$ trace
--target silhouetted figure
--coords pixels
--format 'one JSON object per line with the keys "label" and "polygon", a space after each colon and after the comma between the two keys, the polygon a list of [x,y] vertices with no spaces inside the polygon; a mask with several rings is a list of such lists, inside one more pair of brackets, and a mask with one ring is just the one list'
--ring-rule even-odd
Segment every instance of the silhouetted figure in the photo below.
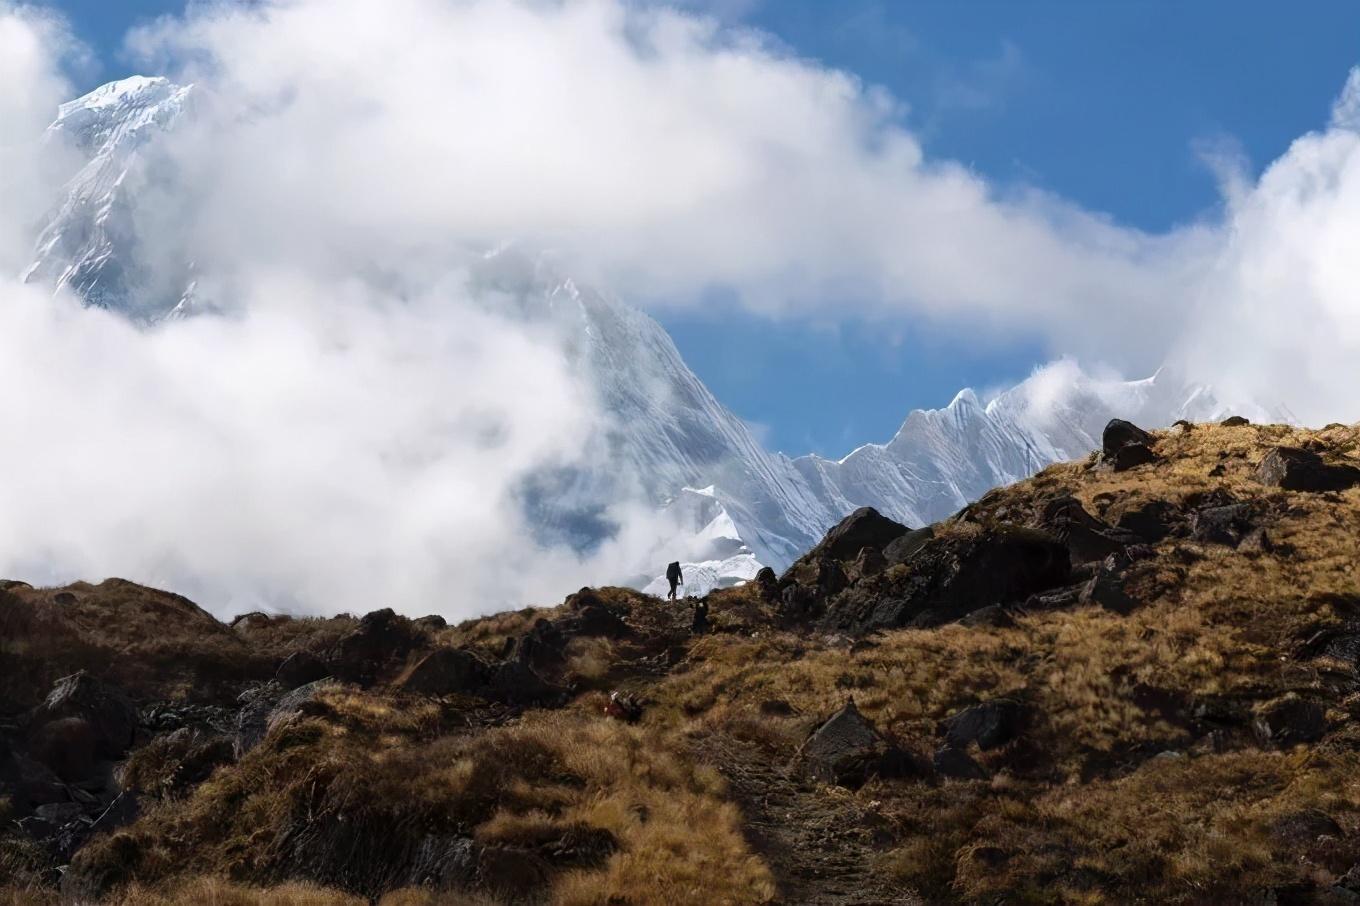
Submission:
{"label": "silhouetted figure", "polygon": [[684,584],[680,563],[678,562],[672,562],[667,569],[666,577],[670,586],[668,596],[669,601],[677,599],[677,586]]}
{"label": "silhouetted figure", "polygon": [[706,633],[708,629],[708,605],[707,601],[701,599],[694,604],[694,614],[692,626],[692,634],[698,635]]}

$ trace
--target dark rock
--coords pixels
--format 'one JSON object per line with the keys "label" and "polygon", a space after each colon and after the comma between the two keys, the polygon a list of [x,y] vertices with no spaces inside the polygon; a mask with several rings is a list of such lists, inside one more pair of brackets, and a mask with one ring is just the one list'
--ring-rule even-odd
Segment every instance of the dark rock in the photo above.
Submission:
{"label": "dark rock", "polygon": [[1112,419],[1105,427],[1102,434],[1102,455],[1108,459],[1113,459],[1120,449],[1131,444],[1139,444],[1150,447],[1155,443],[1155,438],[1149,433],[1127,421],[1119,419]]}
{"label": "dark rock", "polygon": [[883,550],[885,562],[889,566],[903,563],[935,536],[934,527],[928,526],[922,528],[910,531],[891,542]]}
{"label": "dark rock", "polygon": [[969,745],[975,743],[984,751],[1004,745],[1022,732],[1028,720],[1028,711],[1021,703],[1007,699],[996,699],[965,708],[942,722],[941,729],[949,746],[966,749]]}
{"label": "dark rock", "polygon": [[902,566],[862,581],[831,600],[823,622],[832,630],[860,632],[909,626],[931,626],[945,623],[992,604],[1020,603],[1031,595],[1067,584],[1071,569],[1067,547],[1047,532],[1003,525],[977,535],[965,534],[939,536],[922,545]]}
{"label": "dark rock", "polygon": [[56,604],[64,606],[71,606],[78,602],[75,595],[68,591],[60,591],[53,595],[53,600]]}
{"label": "dark rock", "polygon": [[848,579],[852,582],[880,573],[886,568],[887,563],[883,553],[880,549],[871,547],[864,547],[849,565],[846,571]]}
{"label": "dark rock", "polygon": [[850,583],[842,565],[836,560],[825,557],[813,557],[809,554],[798,560],[781,578],[781,583],[785,588],[785,601],[788,602],[787,588],[792,584],[806,590],[814,597],[820,600],[825,600],[846,588]]}
{"label": "dark rock", "polygon": [[1038,522],[1040,527],[1050,532],[1067,546],[1073,564],[1101,560],[1138,539],[1130,534],[1114,528],[1088,513],[1076,498],[1069,496],[1061,496],[1048,501],[1041,512]]}
{"label": "dark rock", "polygon": [[238,699],[241,703],[233,745],[235,758],[239,759],[256,746],[264,737],[267,731],[270,714],[286,690],[277,683],[270,682],[261,686],[246,690]]}
{"label": "dark rock", "polygon": [[1105,461],[1117,472],[1126,470],[1154,462],[1157,457],[1150,446],[1139,443],[1132,443],[1122,447]]}
{"label": "dark rock", "polygon": [[933,758],[932,765],[938,775],[952,779],[983,780],[989,777],[987,771],[970,756],[965,749],[950,745],[946,745],[937,750]]}
{"label": "dark rock", "polygon": [[328,677],[331,672],[327,664],[318,657],[306,651],[296,651],[288,656],[280,665],[273,679],[285,689],[292,689]]}
{"label": "dark rock", "polygon": [[760,569],[752,581],[753,584],[763,599],[767,601],[775,601],[778,596],[778,580],[777,575],[773,569],[767,566]]}
{"label": "dark rock", "polygon": [[230,624],[231,628],[240,635],[247,636],[256,631],[267,628],[275,621],[270,615],[257,611],[239,615],[233,618]]}
{"label": "dark rock", "polygon": [[47,722],[34,733],[29,743],[29,750],[33,758],[50,768],[62,779],[69,782],[89,778],[94,774],[100,754],[100,741],[93,727],[87,720],[77,717],[67,717]]}
{"label": "dark rock", "polygon": [[561,620],[556,625],[557,629],[565,638],[584,637],[602,637],[612,639],[620,639],[630,634],[630,630],[626,622],[613,610],[601,603],[583,605],[571,616]]}
{"label": "dark rock", "polygon": [[567,690],[546,680],[527,664],[516,660],[509,660],[493,668],[487,683],[481,691],[483,697],[508,704],[527,705],[555,704],[565,696]]}
{"label": "dark rock", "polygon": [[366,685],[376,681],[383,672],[404,661],[409,653],[424,641],[408,620],[397,615],[389,607],[365,615],[354,630],[338,641],[334,662],[334,673],[343,679]]}
{"label": "dark rock", "polygon": [[909,528],[882,515],[871,507],[861,507],[846,517],[829,531],[819,544],[807,555],[813,559],[826,558],[843,561],[849,560],[857,555],[863,547],[869,547],[881,550],[891,542],[908,532]]}
{"label": "dark rock", "polygon": [[1234,415],[1226,418],[1219,422],[1219,425],[1225,427],[1233,427],[1246,426],[1251,424],[1249,420],[1241,416]]}
{"label": "dark rock", "polygon": [[1360,468],[1349,465],[1332,465],[1325,462],[1317,453],[1307,450],[1289,447],[1277,447],[1265,456],[1255,472],[1256,479],[1263,484],[1288,490],[1319,492],[1344,490],[1360,483]]}
{"label": "dark rock", "polygon": [[976,628],[1010,628],[1016,625],[1015,621],[1003,606],[998,604],[985,607],[966,615],[959,620],[960,625]]}
{"label": "dark rock", "polygon": [[86,722],[94,734],[96,755],[115,760],[130,748],[134,740],[138,719],[136,710],[122,692],[83,670],[57,681],[44,703],[34,711],[32,723],[36,726],[63,718],[78,718]]}
{"label": "dark rock", "polygon": [[437,631],[447,628],[448,624],[446,619],[439,615],[427,615],[411,621],[416,628],[428,631]]}
{"label": "dark rock", "polygon": [[557,625],[547,619],[537,619],[531,629],[517,639],[510,655],[510,659],[531,668],[538,669],[559,665],[563,662],[566,639]]}
{"label": "dark rock", "polygon": [[860,786],[870,777],[881,773],[885,762],[895,759],[894,748],[858,710],[852,699],[812,733],[795,756],[795,765],[805,774],[823,782],[853,788]]}
{"label": "dark rock", "polygon": [[1134,534],[1147,542],[1154,543],[1172,534],[1180,518],[1180,512],[1167,501],[1153,500],[1126,511],[1115,521],[1116,528]]}
{"label": "dark rock", "polygon": [[33,587],[28,583],[20,580],[4,579],[0,581],[0,591],[9,591],[13,589],[30,589]]}
{"label": "dark rock", "polygon": [[1236,547],[1252,529],[1254,524],[1254,514],[1250,505],[1239,503],[1222,506],[1207,507],[1194,513],[1191,518],[1191,538],[1202,543],[1215,543]]}
{"label": "dark rock", "polygon": [[1120,577],[1112,571],[1103,570],[1093,577],[1083,586],[1078,601],[1080,605],[1097,606],[1115,613],[1127,615],[1137,607],[1138,602],[1125,591]]}
{"label": "dark rock", "polygon": [[440,648],[426,656],[410,669],[404,677],[398,681],[398,686],[406,691],[422,695],[439,696],[454,694],[476,694],[479,689],[486,684],[490,675],[490,667],[482,659],[472,652],[464,649]]}
{"label": "dark rock", "polygon": [[1324,735],[1327,728],[1325,710],[1320,703],[1302,698],[1293,692],[1260,706],[1252,723],[1258,737],[1265,741],[1283,745],[1316,741]]}
{"label": "dark rock", "polygon": [[262,741],[271,729],[283,722],[319,709],[316,700],[321,693],[338,686],[333,680],[323,679],[286,692],[279,684],[271,682],[242,694],[243,706],[239,714],[237,729],[233,743],[233,751],[238,760]]}

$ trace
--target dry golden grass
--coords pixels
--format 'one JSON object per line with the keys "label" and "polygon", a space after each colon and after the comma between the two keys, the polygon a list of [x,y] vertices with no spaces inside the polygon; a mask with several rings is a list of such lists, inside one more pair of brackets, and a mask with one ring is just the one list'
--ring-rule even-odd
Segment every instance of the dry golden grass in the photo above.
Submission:
{"label": "dry golden grass", "polygon": [[[296,829],[375,841],[356,860],[403,852],[416,834],[472,836],[485,845],[534,851],[576,829],[607,832],[616,846],[597,863],[559,866],[543,898],[559,904],[762,903],[781,895],[722,779],[697,753],[729,751],[705,741],[733,737],[782,767],[821,719],[853,696],[860,710],[907,749],[927,756],[940,744],[939,722],[975,702],[1002,697],[1023,701],[1035,717],[1018,742],[974,755],[993,776],[987,781],[875,780],[856,792],[824,789],[805,794],[881,816],[889,831],[867,854],[877,875],[934,902],[1095,903],[1219,903],[1247,901],[1287,885],[1327,886],[1360,860],[1360,696],[1355,667],[1302,658],[1299,644],[1315,632],[1360,617],[1360,488],[1333,494],[1288,493],[1256,484],[1251,471],[1275,445],[1314,447],[1333,460],[1360,460],[1360,429],[1200,426],[1158,433],[1160,462],[1120,474],[1067,463],[988,496],[942,533],[978,533],[998,521],[1027,523],[1047,499],[1069,493],[1107,522],[1150,500],[1192,505],[1214,491],[1250,502],[1266,514],[1274,551],[1254,552],[1171,537],[1129,579],[1142,606],[1125,616],[1089,606],[1019,615],[1008,628],[948,626],[881,633],[866,642],[779,629],[776,611],[749,586],[711,595],[712,635],[690,639],[688,609],[618,588],[591,592],[626,615],[635,637],[572,641],[564,677],[585,691],[561,711],[531,711],[504,727],[470,726],[462,705],[344,687],[323,694],[315,714],[274,729],[259,747],[179,801],[154,804],[134,827],[98,841],[82,859],[127,862],[127,906],[191,899],[228,904],[351,903],[353,893],[378,896],[321,859],[306,863],[330,888],[273,887],[298,861]],[[198,678],[174,662],[175,650],[214,662],[242,648],[237,635],[214,630],[192,643],[171,632],[161,648],[76,625],[101,613],[54,603],[51,589],[19,593],[27,642],[0,642],[0,655],[58,672],[79,658],[101,658],[116,671],[120,644],[171,678],[127,674],[158,689]],[[1287,692],[1327,700],[1331,729],[1319,744],[1274,750],[1252,739],[1251,710]],[[438,644],[468,646],[495,657],[538,619],[570,615],[564,606],[490,616],[431,634]],[[292,646],[325,649],[353,622],[296,620],[257,629],[271,659]],[[193,613],[175,601],[91,586],[120,601],[192,631]],[[641,723],[630,726],[602,717],[608,688],[627,688],[649,701]],[[1308,810],[1320,810],[1342,827],[1341,837],[1281,833],[1281,820]],[[390,906],[495,902],[407,889],[385,895]],[[1222,740],[1189,717],[1202,706],[1244,716]],[[0,839],[0,869],[25,870],[29,853]],[[657,677],[657,653],[685,655],[668,675]]]}

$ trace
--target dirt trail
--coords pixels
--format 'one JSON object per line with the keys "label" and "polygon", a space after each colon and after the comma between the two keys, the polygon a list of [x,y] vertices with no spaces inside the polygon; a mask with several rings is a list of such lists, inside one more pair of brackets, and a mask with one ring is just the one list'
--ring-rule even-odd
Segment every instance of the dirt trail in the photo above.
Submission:
{"label": "dirt trail", "polygon": [[887,827],[883,819],[848,796],[839,796],[793,778],[750,744],[726,738],[709,737],[696,743],[696,756],[717,768],[729,782],[731,794],[744,813],[746,834],[754,850],[768,863],[778,882],[778,904],[830,906],[920,906],[925,902],[910,892],[893,887],[874,866],[875,857],[882,853]]}

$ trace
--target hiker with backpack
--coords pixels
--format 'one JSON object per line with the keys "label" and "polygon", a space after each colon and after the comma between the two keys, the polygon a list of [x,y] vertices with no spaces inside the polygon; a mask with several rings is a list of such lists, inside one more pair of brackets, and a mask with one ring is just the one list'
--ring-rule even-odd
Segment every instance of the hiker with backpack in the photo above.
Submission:
{"label": "hiker with backpack", "polygon": [[679,561],[670,563],[667,569],[666,576],[670,586],[668,597],[669,601],[677,599],[677,586],[685,584]]}

